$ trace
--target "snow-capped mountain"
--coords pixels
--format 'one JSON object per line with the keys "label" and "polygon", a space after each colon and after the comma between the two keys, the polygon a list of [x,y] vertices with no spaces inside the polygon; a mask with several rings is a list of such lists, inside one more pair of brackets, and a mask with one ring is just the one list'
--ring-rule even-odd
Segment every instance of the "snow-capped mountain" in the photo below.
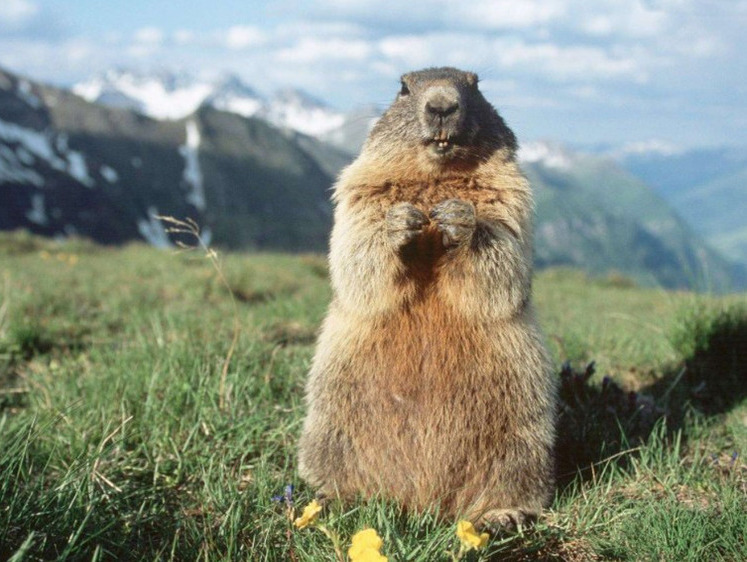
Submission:
{"label": "snow-capped mountain", "polygon": [[286,89],[277,92],[269,102],[261,115],[275,125],[292,129],[311,136],[320,136],[342,126],[345,120],[345,115],[331,108],[319,100],[297,89]]}
{"label": "snow-capped mountain", "polygon": [[184,73],[176,74],[166,71],[141,73],[122,69],[109,70],[86,81],[73,86],[73,91],[88,101],[105,105],[134,110],[157,119],[180,119],[194,112],[216,90],[211,82],[197,80]]}
{"label": "snow-capped mountain", "polygon": [[238,114],[244,117],[259,117],[281,128],[287,128],[312,136],[320,136],[342,126],[345,121],[345,114],[334,109],[300,90],[294,89],[282,90],[268,98],[261,95],[235,75],[226,74],[214,79],[200,79],[185,73],[174,74],[167,71],[145,72],[118,69],[108,71],[73,86],[73,91],[88,101],[114,107],[131,109],[158,120],[174,120],[183,118],[193,113],[202,105],[209,105],[219,110]]}
{"label": "snow-capped mountain", "polygon": [[232,74],[227,74],[212,83],[212,91],[202,102],[210,105],[219,110],[237,114],[246,117],[251,117],[261,112],[266,105],[265,99],[252,88],[246,84],[239,78]]}

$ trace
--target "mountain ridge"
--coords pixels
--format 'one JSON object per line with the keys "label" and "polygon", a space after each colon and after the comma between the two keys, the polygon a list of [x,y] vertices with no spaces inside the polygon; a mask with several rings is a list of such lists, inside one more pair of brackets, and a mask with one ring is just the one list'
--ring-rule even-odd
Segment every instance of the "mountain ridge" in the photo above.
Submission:
{"label": "mountain ridge", "polygon": [[147,72],[137,72],[123,68],[103,72],[73,86],[71,90],[90,102],[131,109],[157,120],[178,120],[186,117],[205,105],[246,117],[259,117],[279,127],[286,127],[313,136],[324,134],[341,126],[344,121],[344,114],[332,108],[320,100],[299,89],[287,88],[276,91],[270,96],[262,95],[235,74],[225,73],[211,79],[200,79],[186,72],[174,73],[164,69]]}

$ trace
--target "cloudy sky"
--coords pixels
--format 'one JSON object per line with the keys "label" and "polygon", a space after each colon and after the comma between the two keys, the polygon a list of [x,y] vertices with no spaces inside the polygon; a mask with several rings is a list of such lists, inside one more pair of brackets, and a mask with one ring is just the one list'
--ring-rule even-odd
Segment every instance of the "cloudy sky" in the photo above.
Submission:
{"label": "cloudy sky", "polygon": [[370,103],[385,107],[395,94],[400,73],[423,67],[449,65],[479,72],[483,91],[523,139],[554,139],[584,145],[656,141],[681,146],[747,144],[747,0],[473,0],[469,1],[333,0],[294,1],[204,0],[0,0],[0,65],[39,80],[67,86],[111,66],[178,69],[207,75],[232,70],[261,92],[295,85],[343,110]]}

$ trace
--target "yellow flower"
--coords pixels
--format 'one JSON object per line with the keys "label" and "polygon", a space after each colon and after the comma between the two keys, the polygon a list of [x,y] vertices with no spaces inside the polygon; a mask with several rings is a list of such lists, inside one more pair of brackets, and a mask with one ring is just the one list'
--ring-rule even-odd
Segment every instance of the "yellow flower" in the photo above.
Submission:
{"label": "yellow flower", "polygon": [[313,523],[319,513],[322,509],[322,507],[316,500],[312,500],[304,509],[301,517],[296,518],[293,525],[299,529],[303,529]]}
{"label": "yellow flower", "polygon": [[351,562],[387,562],[388,559],[379,552],[383,542],[377,533],[375,529],[369,528],[358,532],[352,538],[352,544],[348,551],[348,555]]}
{"label": "yellow flower", "polygon": [[464,520],[458,521],[456,533],[465,549],[469,550],[473,549],[477,549],[485,547],[489,538],[489,533],[484,533],[478,534],[475,528],[471,522]]}

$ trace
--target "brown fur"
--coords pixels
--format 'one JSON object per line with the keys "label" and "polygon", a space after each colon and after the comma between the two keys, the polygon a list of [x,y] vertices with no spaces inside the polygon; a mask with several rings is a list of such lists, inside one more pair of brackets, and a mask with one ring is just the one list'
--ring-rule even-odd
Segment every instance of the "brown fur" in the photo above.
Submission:
{"label": "brown fur", "polygon": [[[321,332],[307,387],[308,410],[300,443],[300,475],[323,494],[351,498],[358,494],[389,497],[414,510],[437,506],[445,517],[461,516],[500,526],[513,526],[536,516],[552,495],[555,389],[550,366],[530,305],[532,200],[529,186],[515,162],[515,139],[476,88],[476,76],[453,69],[431,69],[404,76],[403,92],[373,130],[359,158],[342,173],[335,187],[335,224],[331,238],[330,265],[334,296]],[[438,100],[433,85],[441,86],[460,103],[455,115],[423,124],[424,100]],[[443,157],[429,141],[452,134],[456,144]]]}

